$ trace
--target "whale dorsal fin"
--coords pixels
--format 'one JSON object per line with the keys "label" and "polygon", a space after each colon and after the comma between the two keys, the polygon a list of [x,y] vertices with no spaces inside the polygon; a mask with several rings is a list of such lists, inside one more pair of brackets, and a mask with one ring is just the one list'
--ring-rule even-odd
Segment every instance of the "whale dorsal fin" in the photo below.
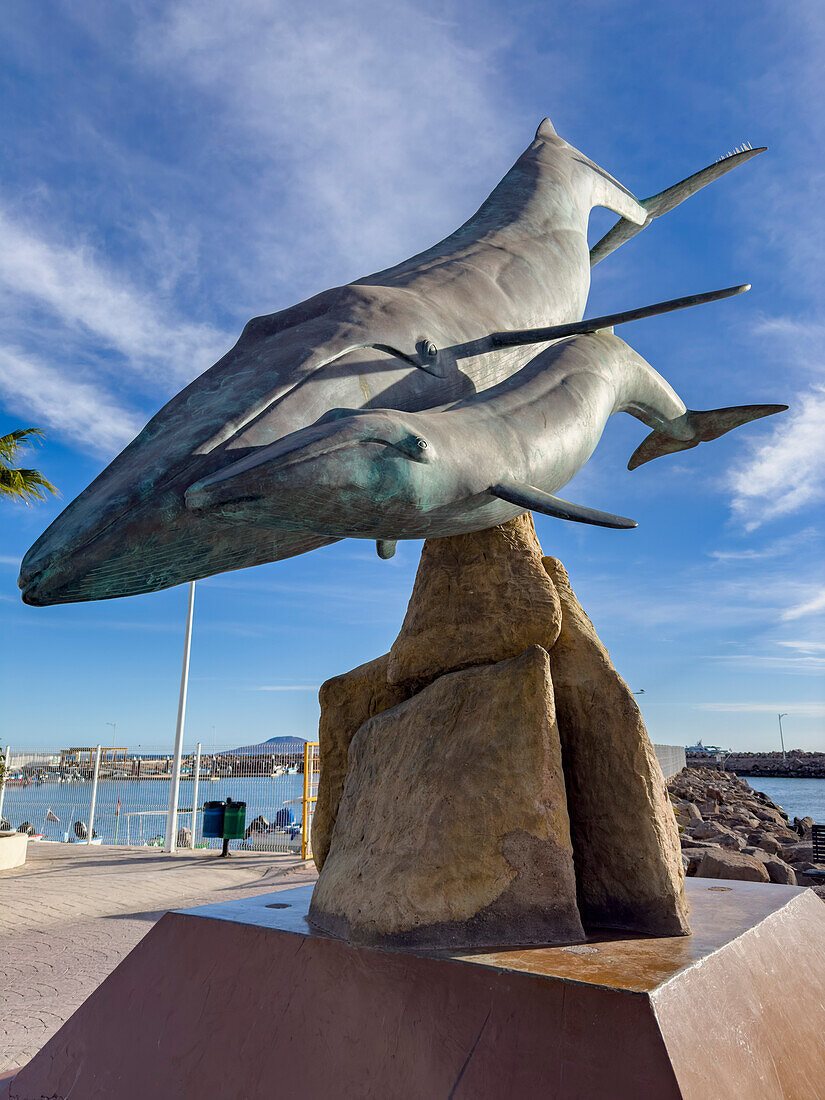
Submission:
{"label": "whale dorsal fin", "polygon": [[628,518],[577,505],[547,493],[531,485],[508,482],[502,482],[490,487],[489,493],[512,504],[550,516],[571,521],[617,529],[631,529],[638,526],[637,522]]}
{"label": "whale dorsal fin", "polygon": [[535,137],[537,139],[548,139],[557,136],[557,132],[549,118],[545,117],[539,125],[536,132]]}

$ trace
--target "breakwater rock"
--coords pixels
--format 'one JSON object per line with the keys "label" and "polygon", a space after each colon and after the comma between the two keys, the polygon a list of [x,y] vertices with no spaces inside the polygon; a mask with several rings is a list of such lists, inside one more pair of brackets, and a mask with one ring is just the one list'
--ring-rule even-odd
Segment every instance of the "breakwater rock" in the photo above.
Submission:
{"label": "breakwater rock", "polygon": [[810,872],[825,871],[825,865],[814,863],[811,839],[812,820],[807,817],[792,823],[783,809],[763,793],[753,789],[746,780],[734,773],[705,766],[698,768],[689,766],[671,779],[668,788],[679,828],[683,865],[688,876],[757,881],[814,887],[825,901],[825,879]]}
{"label": "breakwater rock", "polygon": [[[825,778],[825,753],[804,751],[795,749],[787,752],[784,760],[781,752],[755,753],[745,752],[725,755],[725,768],[741,776],[781,777],[794,778]],[[690,768],[717,769],[719,765],[715,757],[692,753],[687,751],[687,763]]]}

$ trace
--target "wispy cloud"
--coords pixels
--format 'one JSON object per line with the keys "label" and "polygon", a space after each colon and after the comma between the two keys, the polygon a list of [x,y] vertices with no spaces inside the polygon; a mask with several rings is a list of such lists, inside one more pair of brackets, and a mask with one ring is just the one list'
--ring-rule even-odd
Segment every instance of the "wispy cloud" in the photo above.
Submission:
{"label": "wispy cloud", "polygon": [[251,689],[257,691],[270,692],[293,691],[308,691],[317,692],[320,688],[320,684],[294,684],[290,685],[262,685]]}
{"label": "wispy cloud", "polygon": [[809,652],[814,653],[821,652],[825,652],[825,642],[813,642],[802,640],[785,640],[777,643],[778,645],[789,648],[798,650],[802,652]]}
{"label": "wispy cloud", "polygon": [[209,324],[195,324],[175,316],[169,305],[147,290],[141,290],[128,275],[106,260],[80,236],[68,241],[52,240],[46,228],[29,225],[0,207],[0,283],[2,302],[8,312],[23,299],[45,310],[69,328],[79,330],[97,344],[118,352],[141,378],[162,368],[164,384],[188,380],[211,364],[228,347],[228,337]]}
{"label": "wispy cloud", "polygon": [[132,280],[79,238],[68,243],[51,239],[45,228],[30,226],[0,207],[0,308],[7,344],[0,348],[0,395],[11,411],[45,425],[86,450],[109,456],[138,432],[146,418],[129,403],[112,395],[113,375],[120,392],[134,390],[165,395],[209,366],[229,346],[230,340],[211,325],[192,323],[178,317],[168,303],[133,284]]}
{"label": "wispy cloud", "polygon": [[813,703],[797,703],[781,702],[765,703],[743,702],[709,702],[693,705],[692,709],[696,710],[720,713],[784,713],[791,714],[801,717],[820,717],[825,716],[825,704]]}
{"label": "wispy cloud", "polygon": [[137,43],[141,64],[163,76],[170,73],[200,91],[224,147],[248,158],[253,149],[258,187],[275,184],[279,199],[278,216],[256,195],[260,219],[256,234],[276,278],[284,269],[314,278],[353,276],[396,261],[451,230],[464,196],[470,200],[463,217],[471,214],[473,198],[482,199],[486,171],[478,172],[492,152],[507,148],[508,105],[502,82],[492,79],[496,53],[507,42],[504,24],[494,33],[494,12],[485,12],[484,30],[464,21],[459,34],[447,15],[436,19],[424,6],[403,0],[390,6],[377,0],[356,0],[344,5],[328,0],[302,7],[283,1],[238,0],[229,21],[221,0],[179,0],[142,13]]}
{"label": "wispy cloud", "polygon": [[820,590],[804,601],[789,608],[781,614],[781,618],[786,621],[793,620],[809,615],[816,614],[825,610],[825,587],[822,587]]}
{"label": "wispy cloud", "polygon": [[802,654],[792,657],[773,655],[761,655],[749,654],[714,655],[706,659],[734,667],[761,670],[770,669],[781,672],[809,674],[818,676],[825,672],[825,656],[807,655]]}
{"label": "wispy cloud", "polygon": [[825,421],[825,387],[817,386],[798,397],[791,412],[781,415],[772,433],[751,446],[748,455],[728,473],[728,486],[733,496],[732,511],[750,532],[764,523],[821,503],[825,496],[825,433],[822,426]]}
{"label": "wispy cloud", "polygon": [[809,527],[790,536],[770,542],[758,547],[750,547],[739,550],[718,550],[710,551],[709,556],[720,562],[738,562],[757,561],[780,557],[787,555],[798,550],[803,544],[813,540],[817,533],[815,529]]}
{"label": "wispy cloud", "polygon": [[127,443],[140,429],[143,421],[137,414],[122,405],[99,383],[72,378],[68,371],[49,366],[37,358],[14,349],[0,347],[0,391],[8,408],[21,416],[30,416],[36,423],[53,429],[79,444],[82,449],[109,456]]}

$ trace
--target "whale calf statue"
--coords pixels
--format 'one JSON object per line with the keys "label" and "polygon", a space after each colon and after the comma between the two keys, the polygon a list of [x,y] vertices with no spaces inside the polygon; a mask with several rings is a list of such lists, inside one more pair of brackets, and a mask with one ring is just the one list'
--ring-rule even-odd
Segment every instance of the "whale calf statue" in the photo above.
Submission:
{"label": "whale calf statue", "polygon": [[[532,358],[541,328],[576,322],[583,316],[593,264],[693,193],[763,150],[746,147],[649,199],[639,200],[605,171],[564,140],[545,119],[532,142],[473,217],[439,244],[389,269],[323,293],[281,312],[249,321],[236,346],[159,411],[132,443],[64,510],[24,556],[19,581],[25,603],[40,605],[110,598],[152,591],[224,571],[283,559],[327,544],[335,538],[310,529],[234,524],[216,510],[187,508],[184,497],[190,487],[319,419],[333,407],[390,408],[415,412],[472,396],[506,380]],[[593,206],[604,206],[618,213],[619,221],[591,251],[587,242],[588,218]],[[527,333],[523,338],[492,340],[492,334]]]}
{"label": "whale calf statue", "polygon": [[[741,424],[785,410],[786,405],[754,405],[707,411],[690,411],[661,374],[603,324],[631,319],[627,314],[565,327],[575,329],[594,328],[554,343],[508,380],[456,403],[416,413],[393,410],[333,410],[316,423],[193,485],[185,494],[188,507],[247,525],[319,532],[337,538],[375,538],[380,557],[392,557],[396,541],[468,533],[506,522],[527,509],[563,519],[616,528],[635,528],[636,521],[567,502],[553,495],[572,479],[593,453],[609,417],[620,410],[632,414],[653,430],[629,461],[630,470],[658,456],[714,439]],[[747,285],[662,305],[669,309],[743,292]],[[632,314],[665,311],[661,306]]]}

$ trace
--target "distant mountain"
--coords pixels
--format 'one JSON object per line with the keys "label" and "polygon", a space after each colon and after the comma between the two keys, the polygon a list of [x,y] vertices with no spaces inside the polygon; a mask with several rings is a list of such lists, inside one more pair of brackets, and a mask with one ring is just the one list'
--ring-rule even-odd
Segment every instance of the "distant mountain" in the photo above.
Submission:
{"label": "distant mountain", "polygon": [[238,755],[249,756],[278,754],[276,755],[296,754],[303,753],[306,740],[301,738],[285,736],[271,738],[264,742],[258,744],[243,746],[223,751],[220,755]]}

